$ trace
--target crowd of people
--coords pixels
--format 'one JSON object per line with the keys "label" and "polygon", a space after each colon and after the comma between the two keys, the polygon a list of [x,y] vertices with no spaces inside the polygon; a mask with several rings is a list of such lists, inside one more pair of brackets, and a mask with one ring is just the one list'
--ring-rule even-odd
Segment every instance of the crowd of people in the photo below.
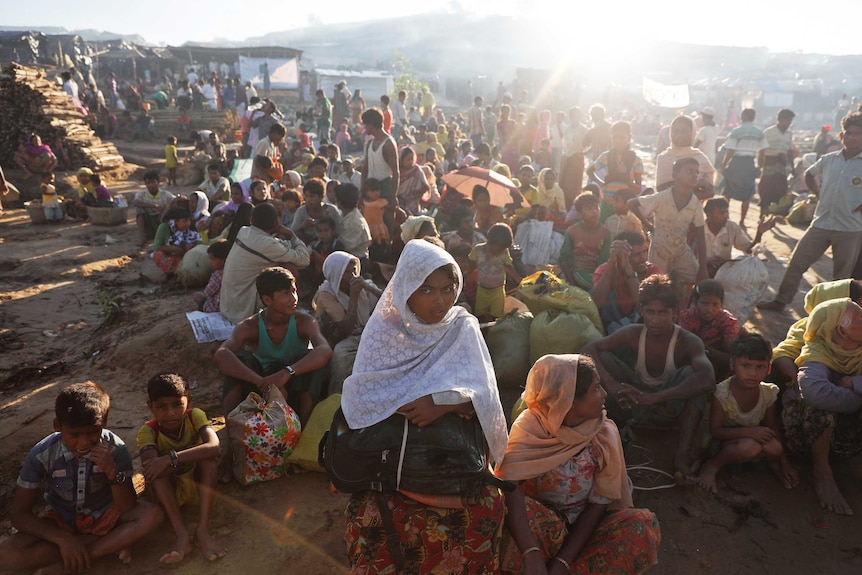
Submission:
{"label": "crowd of people", "polygon": [[[320,90],[312,116],[317,143],[299,121],[288,127],[274,102],[252,96],[243,119],[243,155],[254,162],[251,178],[233,183],[212,163],[198,190],[188,196],[163,190],[159,172],[149,171],[133,202],[140,242],[169,279],[192,248],[205,243],[213,274],[194,302],[203,311],[219,312],[237,326],[212,359],[222,378],[222,411],[229,413],[250,393],[278,387],[305,426],[320,400],[336,393],[350,429],[368,428],[398,414],[416,426],[441,425],[448,413],[479,422],[497,478],[511,482],[506,491],[489,484],[474,498],[396,490],[354,492],[345,513],[347,554],[353,573],[383,572],[392,565],[416,573],[450,572],[513,573],[640,573],[657,563],[661,532],[655,513],[634,507],[622,449],[639,423],[678,424],[674,470],[677,481],[718,491],[718,475],[728,464],[764,460],[785,488],[795,487],[800,475],[788,456],[811,458],[813,485],[821,506],[839,514],[853,514],[831,474],[830,457],[862,454],[859,412],[862,401],[862,282],[852,279],[862,243],[862,161],[862,112],[843,117],[839,150],[824,154],[804,172],[805,184],[817,200],[813,220],[796,247],[775,300],[759,304],[763,311],[781,310],[792,298],[806,269],[832,246],[835,281],[818,284],[806,297],[806,314],[775,347],[761,335],[746,330],[723,303],[728,286],[718,273],[737,250],[747,254],[776,223],[771,207],[786,195],[795,155],[789,109],[778,112],[774,127],[757,128],[754,110],[746,108],[719,150],[710,109],[676,117],[666,129],[666,147],[657,151],[655,184],[645,185],[643,160],[632,147],[632,124],[608,120],[601,105],[589,109],[589,127],[579,108],[556,114],[517,105],[503,92],[497,113],[477,97],[472,108],[448,119],[425,90],[416,111],[406,108],[406,91],[372,108],[340,83],[333,102]],[[189,384],[180,374],[158,374],[149,381],[147,404],[155,417],[137,434],[145,480],[160,505],[134,501],[129,452],[107,428],[108,396],[94,383],[72,385],[58,395],[55,432],[31,450],[20,476],[11,521],[20,532],[0,544],[0,565],[28,567],[59,563],[72,570],[111,552],[129,560],[129,547],[167,516],[177,540],[160,561],[178,564],[190,550],[191,535],[177,510],[184,502],[200,502],[200,519],[195,536],[210,561],[226,553],[207,531],[213,493],[229,462],[203,412],[189,408]],[[481,325],[504,317],[508,295],[530,272],[556,267],[566,282],[591,294],[605,334],[573,354],[542,356],[528,374],[521,411],[508,428]],[[466,189],[446,184],[447,174],[474,167],[512,180],[502,199],[480,183]],[[546,233],[549,246],[541,256],[514,240],[531,227]],[[40,518],[32,511],[47,478],[52,515]],[[761,202],[755,237],[748,236],[747,207],[756,192]],[[696,429],[707,412],[712,443],[700,450]],[[743,202],[740,223],[729,221],[729,199]],[[86,172],[78,172],[82,188],[96,184]]]}

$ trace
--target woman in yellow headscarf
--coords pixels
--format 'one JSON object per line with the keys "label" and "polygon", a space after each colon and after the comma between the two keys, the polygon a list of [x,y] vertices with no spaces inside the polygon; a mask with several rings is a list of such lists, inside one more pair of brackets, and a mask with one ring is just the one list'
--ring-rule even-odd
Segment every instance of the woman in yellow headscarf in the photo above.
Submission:
{"label": "woman in yellow headscarf", "polygon": [[507,516],[501,554],[501,571],[506,572],[533,572],[543,566],[563,566],[568,573],[640,573],[656,563],[660,536],[658,521],[653,513],[644,509],[632,509],[632,501],[620,437],[616,426],[604,413],[605,393],[592,359],[583,355],[546,355],[539,359],[529,373],[523,398],[528,408],[513,423],[505,456],[495,471],[499,478],[520,483],[518,489],[506,494]]}
{"label": "woman in yellow headscarf", "polygon": [[[808,317],[804,317],[791,325],[784,340],[773,349],[773,374],[787,378],[786,384],[795,382],[797,371],[796,360],[799,356],[805,343],[804,336],[808,322]],[[810,314],[815,307],[821,303],[834,299],[849,298],[858,303],[862,302],[862,281],[851,279],[846,279],[821,283],[809,290],[804,299],[804,306],[805,312]]]}
{"label": "woman in yellow headscarf", "polygon": [[800,453],[810,452],[812,459],[812,475],[815,491],[823,507],[841,515],[852,515],[853,511],[841,494],[832,474],[830,453],[846,458],[862,454],[862,396],[857,390],[862,389],[862,307],[848,298],[827,300],[814,307],[808,319],[803,336],[805,344],[796,362],[799,367],[797,381],[784,393],[782,417],[785,429],[785,442],[789,451]]}
{"label": "woman in yellow headscarf", "polygon": [[547,209],[551,215],[558,215],[566,213],[564,194],[557,182],[556,173],[550,168],[546,168],[539,171],[538,182],[538,194],[539,204]]}

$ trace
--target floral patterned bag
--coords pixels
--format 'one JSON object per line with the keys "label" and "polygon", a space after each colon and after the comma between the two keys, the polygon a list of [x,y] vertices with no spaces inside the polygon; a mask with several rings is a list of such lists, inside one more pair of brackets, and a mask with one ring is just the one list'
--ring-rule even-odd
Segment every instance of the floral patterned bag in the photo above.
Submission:
{"label": "floral patterned bag", "polygon": [[289,457],[298,442],[301,432],[301,426],[297,415],[287,403],[280,391],[274,386],[269,389],[266,400],[257,393],[253,392],[228,415],[227,422],[228,432],[233,459],[233,473],[238,482],[243,485],[275,479],[286,474]]}

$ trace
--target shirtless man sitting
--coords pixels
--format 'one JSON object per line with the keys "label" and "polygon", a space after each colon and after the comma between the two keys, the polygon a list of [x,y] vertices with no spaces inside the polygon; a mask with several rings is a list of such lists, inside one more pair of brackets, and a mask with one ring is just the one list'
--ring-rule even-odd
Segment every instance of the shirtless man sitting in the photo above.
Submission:
{"label": "shirtless man sitting", "polygon": [[[678,420],[680,428],[677,450],[675,457],[675,476],[678,480],[691,478],[689,449],[704,408],[715,387],[714,371],[699,337],[675,325],[675,317],[678,301],[675,289],[666,275],[652,275],[640,283],[639,298],[643,311],[644,324],[626,326],[608,336],[584,346],[581,351],[594,359],[608,396],[606,400],[609,414],[620,424],[628,425],[645,422],[666,424]],[[634,353],[633,360],[621,359],[626,355],[630,357]]]}

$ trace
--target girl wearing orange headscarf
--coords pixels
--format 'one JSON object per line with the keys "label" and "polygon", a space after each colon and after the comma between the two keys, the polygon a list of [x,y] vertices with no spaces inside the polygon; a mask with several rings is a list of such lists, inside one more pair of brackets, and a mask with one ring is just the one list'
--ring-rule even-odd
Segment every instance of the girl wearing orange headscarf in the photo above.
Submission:
{"label": "girl wearing orange headscarf", "polygon": [[498,477],[519,483],[519,488],[506,494],[507,516],[501,555],[501,571],[508,572],[561,574],[568,573],[640,573],[656,563],[661,531],[655,515],[647,509],[632,509],[631,487],[628,480],[620,437],[616,426],[604,413],[605,394],[593,361],[587,356],[575,355],[546,355],[539,359],[529,373],[523,398],[527,407],[513,423],[505,456],[495,471]]}

